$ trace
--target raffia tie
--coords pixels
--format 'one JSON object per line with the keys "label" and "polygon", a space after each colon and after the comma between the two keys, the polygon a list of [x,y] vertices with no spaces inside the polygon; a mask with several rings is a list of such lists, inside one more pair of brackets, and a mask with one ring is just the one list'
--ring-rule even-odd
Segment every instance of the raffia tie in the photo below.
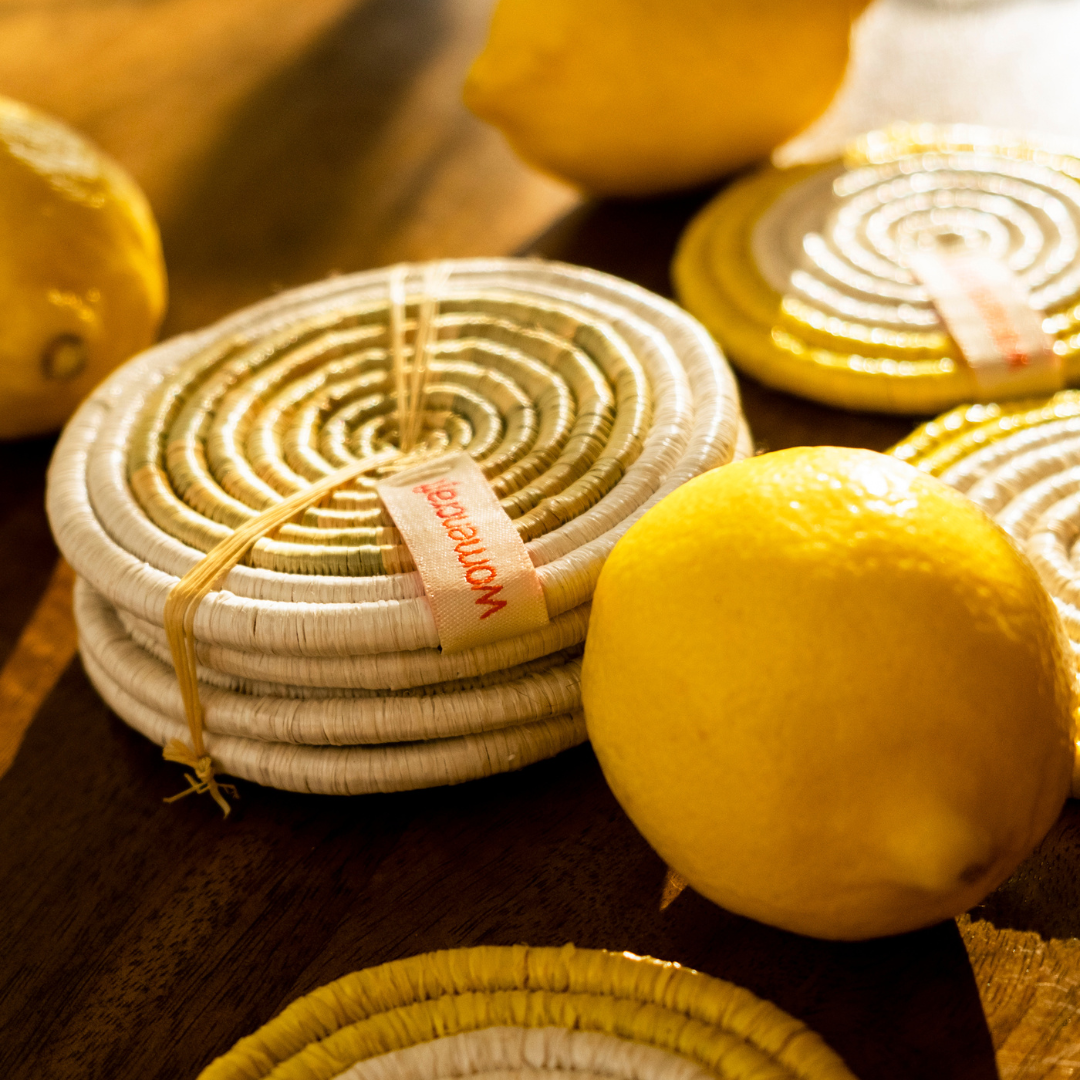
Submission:
{"label": "raffia tie", "polygon": [[395,463],[404,467],[427,455],[425,449],[415,447],[422,425],[422,403],[438,306],[438,296],[451,272],[448,262],[426,266],[414,335],[413,362],[406,378],[404,320],[406,267],[395,267],[390,276],[389,317],[390,349],[396,391],[399,445],[341,468],[247,522],[215,546],[170,590],[165,603],[163,622],[180,689],[190,736],[190,745],[178,739],[168,741],[163,751],[164,759],[189,766],[195,775],[185,774],[190,787],[164,801],[173,802],[190,794],[209,793],[227,817],[231,809],[223,793],[238,797],[234,786],[217,782],[214,764],[205,744],[205,718],[199,695],[194,627],[198,607],[206,595],[221,588],[230,571],[248,554],[255,544],[357,477]]}
{"label": "raffia tie", "polygon": [[419,299],[412,354],[413,360],[406,380],[404,332],[405,286],[406,266],[394,267],[390,275],[390,335],[395,388],[399,446],[403,454],[410,454],[415,448],[422,430],[424,393],[428,376],[431,347],[436,334],[436,319],[440,294],[450,274],[451,265],[448,261],[425,266],[422,294]]}
{"label": "raffia tie", "polygon": [[234,799],[240,797],[234,785],[217,782],[214,775],[212,759],[208,753],[198,757],[192,752],[191,748],[180,740],[175,739],[169,741],[164,748],[163,757],[167,760],[187,765],[194,770],[195,775],[185,774],[189,784],[189,788],[173,796],[165,798],[165,803],[171,803],[191,794],[210,793],[227,817],[231,808],[222,793],[228,792]]}

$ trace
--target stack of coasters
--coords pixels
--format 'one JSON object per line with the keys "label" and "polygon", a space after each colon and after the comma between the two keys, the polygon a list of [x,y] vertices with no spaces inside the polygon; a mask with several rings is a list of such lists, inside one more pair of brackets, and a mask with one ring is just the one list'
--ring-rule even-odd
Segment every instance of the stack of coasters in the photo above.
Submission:
{"label": "stack of coasters", "polygon": [[1080,536],[1080,391],[1063,391],[1048,398],[1011,403],[963,405],[926,424],[889,451],[891,455],[943,480],[979,504],[1014,540],[1031,561],[1055,603],[1080,666],[1080,572],[1077,568],[1077,541]]}
{"label": "stack of coasters", "polygon": [[49,475],[48,508],[57,543],[78,574],[76,613],[85,668],[101,695],[124,720],[160,744],[186,738],[185,712],[163,625],[169,591],[217,544],[263,512],[353,462],[386,452],[397,443],[393,338],[408,361],[424,305],[432,309],[419,445],[430,452],[461,450],[476,461],[523,542],[539,581],[549,621],[521,634],[458,651],[445,650],[413,559],[374,489],[392,468],[359,478],[263,540],[198,607],[193,626],[207,749],[218,771],[290,790],[348,794],[451,783],[523,766],[585,741],[577,680],[592,591],[607,552],[637,517],[676,486],[751,449],[730,370],[705,330],[672,304],[622,280],[579,268],[530,260],[492,259],[442,263],[437,304],[424,291],[430,267],[394,268],[339,278],[275,297],[205,330],[165,342],[120,369],[86,401],[62,435]]}
{"label": "stack of coasters", "polygon": [[717,337],[735,364],[767,385],[841,408],[895,413],[934,414],[962,402],[999,400],[1053,392],[1080,378],[1080,155],[1066,148],[972,126],[901,125],[857,139],[843,160],[786,169],[766,168],[734,184],[699,213],[682,238],[672,270],[679,298]]}
{"label": "stack of coasters", "polygon": [[590,1080],[694,1080],[784,1077],[793,1080],[855,1080],[840,1058],[808,1027],[747,990],[672,963],[596,950],[517,946],[458,949],[422,955],[350,974],[296,1001],[265,1026],[204,1069],[198,1080],[441,1080],[470,1077],[506,1080]]}

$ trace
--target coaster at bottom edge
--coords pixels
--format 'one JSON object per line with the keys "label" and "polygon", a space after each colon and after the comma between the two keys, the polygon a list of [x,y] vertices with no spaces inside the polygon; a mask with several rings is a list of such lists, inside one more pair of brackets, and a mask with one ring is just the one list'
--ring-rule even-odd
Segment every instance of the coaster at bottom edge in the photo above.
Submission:
{"label": "coaster at bottom edge", "polygon": [[[635,1073],[635,1051],[642,1046],[654,1065],[652,1050],[684,1059],[691,1072],[736,1080],[855,1080],[840,1058],[807,1026],[741,987],[674,964],[628,954],[567,947],[485,946],[430,953],[355,972],[300,998],[269,1023],[204,1069],[198,1080],[384,1080],[403,1075],[425,1080],[496,1070],[531,1050],[534,1069],[573,1052],[551,1029],[570,1029],[614,1038],[631,1046],[582,1047],[583,1070],[633,1080],[646,1080],[647,1062]],[[377,1060],[433,1041],[476,1032],[489,1032],[482,1053],[475,1042],[472,1062],[459,1063],[443,1071],[455,1054],[438,1051],[404,1064],[425,1067],[403,1074],[397,1062]]]}

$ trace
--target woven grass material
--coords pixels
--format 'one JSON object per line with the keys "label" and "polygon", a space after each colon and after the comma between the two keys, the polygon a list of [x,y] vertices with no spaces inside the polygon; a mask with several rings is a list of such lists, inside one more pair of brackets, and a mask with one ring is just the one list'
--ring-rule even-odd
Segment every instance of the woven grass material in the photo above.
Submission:
{"label": "woven grass material", "polygon": [[[558,654],[534,665],[502,672],[491,679],[425,688],[423,695],[298,698],[285,694],[234,693],[203,684],[201,691],[207,727],[206,747],[219,771],[273,787],[310,793],[347,795],[406,790],[468,780],[521,768],[579,744],[586,738],[578,687],[579,657]],[[134,728],[161,745],[189,736],[181,697],[171,665],[146,654],[128,637],[115,613],[84,581],[77,582],[75,601],[83,666],[106,702]]]}
{"label": "woven grass material", "polygon": [[709,1080],[712,1074],[687,1059],[670,1052],[607,1034],[556,1027],[541,1028],[493,1027],[448,1036],[361,1061],[337,1076],[335,1080],[491,1080],[593,1080],[602,1076],[627,1080]]}
{"label": "woven grass material", "polygon": [[427,954],[353,973],[298,1000],[265,1026],[204,1069],[199,1080],[389,1080],[403,1075],[422,1080],[503,1072],[523,1078],[524,1070],[575,1072],[640,1080],[663,1074],[673,1080],[696,1080],[702,1073],[731,1080],[854,1080],[838,1056],[803,1024],[740,987],[670,963],[604,951],[517,946],[459,949]]}
{"label": "woven grass material", "polygon": [[[193,625],[198,682],[209,740],[232,774],[297,790],[356,792],[447,782],[519,766],[584,740],[576,678],[593,586],[608,551],[638,516],[683,481],[752,451],[730,371],[705,330],[673,305],[620,279],[558,264],[501,259],[450,262],[431,316],[427,372],[414,422],[420,453],[462,448],[476,459],[520,533],[540,578],[551,622],[535,631],[454,654],[443,654],[417,572],[373,490],[378,470],[338,490],[255,546],[198,608]],[[359,274],[284,294],[197,334],[168,341],[123,367],[88,399],[64,432],[50,471],[48,506],[56,538],[81,579],[77,609],[87,669],[98,688],[124,718],[160,743],[183,734],[162,615],[169,592],[209,549],[266,510],[351,464],[383,453],[392,471],[398,414],[392,356],[396,336],[410,368],[428,268],[421,266]]]}
{"label": "woven grass material", "polygon": [[[765,384],[844,409],[931,415],[963,402],[987,400],[907,262],[907,253],[961,236],[973,247],[1005,260],[1026,287],[1063,362],[1065,384],[1080,381],[1080,183],[1080,155],[1067,149],[973,126],[902,126],[864,136],[850,147],[844,160],[787,169],[766,168],[731,186],[698,215],[682,237],[672,270],[679,298],[715,335],[735,363]],[[1060,389],[1026,386],[1018,395]]]}
{"label": "woven grass material", "polygon": [[1080,536],[1080,391],[1064,391],[1047,398],[1002,404],[961,406],[924,425],[888,453],[942,479],[977,503],[1009,534],[1030,559],[1056,605],[1080,667],[1080,574],[1074,561],[1080,559],[1077,541]]}

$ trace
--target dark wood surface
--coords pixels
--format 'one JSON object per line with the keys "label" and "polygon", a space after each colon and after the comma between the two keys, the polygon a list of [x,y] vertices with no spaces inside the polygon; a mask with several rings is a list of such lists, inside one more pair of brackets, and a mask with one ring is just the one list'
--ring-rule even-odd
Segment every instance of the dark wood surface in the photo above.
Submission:
{"label": "dark wood surface", "polygon": [[[861,1078],[1042,1078],[1080,1075],[1080,809],[1073,802],[1037,853],[972,916],[900,937],[857,944],[820,943],[729,914],[687,890],[661,909],[665,870],[611,797],[587,746],[518,773],[453,788],[350,799],[293,795],[241,783],[241,800],[227,822],[205,798],[162,804],[180,785],[179,770],[102,705],[75,660],[39,709],[12,767],[0,780],[0,1077],[186,1079],[299,995],[359,967],[438,948],[483,943],[562,944],[631,950],[681,962],[746,985],[816,1027]],[[459,80],[489,5],[445,0],[321,0],[290,28],[247,24],[249,39],[272,36],[271,60],[255,61],[206,129],[180,131],[187,143],[132,155],[162,215],[174,290],[170,330],[182,330],[287,283],[412,256],[507,252],[574,201],[571,194],[520,169],[493,138],[445,100]],[[534,252],[599,267],[667,292],[667,264],[677,233],[707,192],[647,202],[582,203],[526,247]],[[0,446],[0,660],[12,653],[52,575],[55,558],[41,504],[50,440]],[[149,23],[116,31],[121,84],[150,83],[170,102],[183,102],[194,58],[173,60],[172,83],[143,63],[185,10],[211,22],[236,18],[195,0],[158,0],[158,4],[23,4],[0,10],[0,32],[51,19],[79,41],[78,19],[126,19],[136,6]],[[745,409],[759,442],[770,448],[826,442],[884,449],[911,428],[908,421],[837,413],[743,382]],[[0,91],[47,99],[52,83],[5,61],[0,43]],[[70,88],[48,105],[77,105],[123,151],[123,125],[104,123],[123,103],[95,110]],[[287,23],[286,4],[252,0],[249,10]],[[128,115],[145,118],[154,108],[130,91]]]}

